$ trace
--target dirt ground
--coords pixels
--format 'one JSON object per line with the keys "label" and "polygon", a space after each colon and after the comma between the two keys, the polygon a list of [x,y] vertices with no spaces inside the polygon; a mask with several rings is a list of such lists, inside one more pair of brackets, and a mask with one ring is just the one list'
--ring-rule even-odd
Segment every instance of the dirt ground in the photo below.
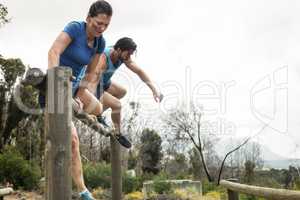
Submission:
{"label": "dirt ground", "polygon": [[35,192],[30,192],[16,191],[14,194],[7,196],[4,197],[4,200],[44,200],[44,198],[42,196]]}

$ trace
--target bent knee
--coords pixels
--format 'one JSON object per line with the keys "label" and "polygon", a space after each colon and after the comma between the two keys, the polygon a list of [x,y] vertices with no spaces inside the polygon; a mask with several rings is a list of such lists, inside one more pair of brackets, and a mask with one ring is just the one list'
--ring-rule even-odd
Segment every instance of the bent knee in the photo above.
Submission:
{"label": "bent knee", "polygon": [[117,100],[116,101],[115,100],[111,106],[111,109],[114,110],[121,110],[122,106],[121,101]]}
{"label": "bent knee", "polygon": [[103,107],[102,103],[95,99],[93,99],[89,104],[84,106],[84,108],[83,108],[85,112],[96,115],[96,116],[102,113],[103,111]]}
{"label": "bent knee", "polygon": [[124,88],[123,88],[120,93],[119,95],[119,99],[123,98],[125,96],[127,92],[128,91]]}

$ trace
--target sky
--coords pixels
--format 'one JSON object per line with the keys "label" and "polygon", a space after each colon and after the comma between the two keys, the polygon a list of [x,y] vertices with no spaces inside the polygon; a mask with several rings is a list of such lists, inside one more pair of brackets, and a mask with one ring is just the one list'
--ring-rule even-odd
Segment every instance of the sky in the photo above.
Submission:
{"label": "sky", "polygon": [[[251,135],[256,135],[255,140],[268,148],[273,152],[281,156],[291,158],[300,158],[300,125],[299,120],[300,108],[298,104],[300,97],[300,60],[298,55],[300,51],[300,2],[296,0],[234,0],[223,1],[219,0],[206,1],[200,0],[188,0],[184,1],[174,0],[153,0],[149,1],[141,0],[110,0],[114,13],[110,24],[104,35],[108,45],[113,45],[117,39],[125,36],[132,37],[138,45],[138,52],[133,58],[148,74],[165,96],[164,101],[160,104],[154,103],[149,89],[141,82],[137,76],[123,66],[112,79],[127,88],[128,92],[127,96],[121,103],[125,104],[132,100],[141,102],[144,108],[143,113],[146,118],[155,117],[179,105],[183,101],[188,102],[192,101],[204,109],[204,123],[225,138],[231,137],[240,138]],[[27,65],[47,69],[47,53],[53,41],[68,22],[76,20],[85,20],[89,6],[94,1],[88,0],[29,0],[25,1],[17,0],[1,0],[8,8],[11,22],[0,29],[0,52],[5,57],[18,57]]]}

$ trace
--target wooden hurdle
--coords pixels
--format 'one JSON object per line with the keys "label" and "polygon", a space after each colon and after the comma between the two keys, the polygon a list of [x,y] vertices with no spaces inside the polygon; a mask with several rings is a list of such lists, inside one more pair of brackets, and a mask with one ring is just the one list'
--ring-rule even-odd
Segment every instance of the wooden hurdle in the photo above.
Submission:
{"label": "wooden hurdle", "polygon": [[[47,76],[43,74],[41,70],[37,68],[29,69],[26,74],[25,79],[21,82],[25,85],[31,85],[46,94],[47,101],[45,111],[45,128],[46,134],[45,167],[46,183],[45,200],[71,200],[72,193],[71,164],[71,125],[72,117],[76,117],[91,128],[101,134],[109,137],[111,130],[106,129],[96,120],[86,113],[79,109],[77,105],[72,98],[71,87],[72,89],[71,82],[72,72],[70,68],[64,67],[55,67],[47,70]],[[122,183],[121,168],[120,145],[113,137],[110,137],[111,151],[112,185],[112,200],[122,200]]]}

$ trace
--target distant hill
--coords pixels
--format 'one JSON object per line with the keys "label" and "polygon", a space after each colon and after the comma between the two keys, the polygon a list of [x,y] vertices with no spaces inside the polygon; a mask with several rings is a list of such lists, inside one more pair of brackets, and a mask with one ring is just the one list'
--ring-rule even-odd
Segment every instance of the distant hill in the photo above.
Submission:
{"label": "distant hill", "polygon": [[264,161],[264,167],[268,168],[283,169],[288,169],[288,168],[290,165],[295,166],[300,166],[300,159],[292,159],[286,158],[274,153],[270,149],[265,146],[261,146],[262,153]]}
{"label": "distant hill", "polygon": [[295,168],[296,166],[300,167],[300,159],[288,159],[286,160],[270,160],[264,161],[264,167],[268,168],[283,169],[288,169],[290,165],[294,166]]}
{"label": "distant hill", "polygon": [[[288,168],[290,165],[295,166],[299,166],[300,168],[300,158],[298,159],[292,159],[285,157],[279,155],[273,152],[266,146],[261,145],[261,151],[262,157],[264,161],[264,167],[267,168],[284,169],[288,169]],[[233,141],[230,141],[225,139],[221,141],[222,143],[218,149],[218,154],[223,158],[226,152],[228,152],[230,148],[229,149],[227,144],[231,144],[229,143]]]}

